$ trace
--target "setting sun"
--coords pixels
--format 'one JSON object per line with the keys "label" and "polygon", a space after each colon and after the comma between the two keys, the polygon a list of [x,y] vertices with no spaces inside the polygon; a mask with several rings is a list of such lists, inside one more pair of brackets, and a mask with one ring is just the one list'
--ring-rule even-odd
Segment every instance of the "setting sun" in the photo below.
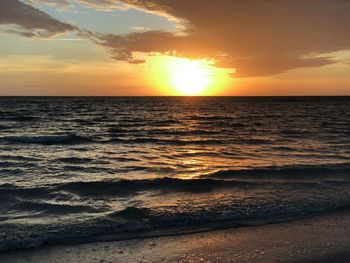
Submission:
{"label": "setting sun", "polygon": [[171,82],[172,84],[178,92],[184,95],[198,95],[202,93],[204,89],[208,87],[209,83],[209,70],[201,61],[181,60],[174,63],[173,67],[172,78]]}
{"label": "setting sun", "polygon": [[157,89],[157,92],[163,95],[170,96],[209,96],[222,94],[223,90],[228,86],[228,84],[232,85],[233,80],[230,76],[231,70],[216,68],[214,62],[206,59],[194,60],[170,56],[155,56],[148,61],[150,66],[145,73],[149,78],[148,80],[151,86]]}

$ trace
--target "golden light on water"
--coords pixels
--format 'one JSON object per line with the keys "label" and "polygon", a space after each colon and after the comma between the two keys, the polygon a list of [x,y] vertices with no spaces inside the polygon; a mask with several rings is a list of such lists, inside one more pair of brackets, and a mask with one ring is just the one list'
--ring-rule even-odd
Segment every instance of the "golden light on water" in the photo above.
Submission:
{"label": "golden light on water", "polygon": [[152,58],[149,62],[150,68],[150,72],[147,73],[150,77],[150,84],[155,85],[157,89],[162,95],[181,96],[203,96],[220,95],[232,80],[229,76],[229,71],[227,70],[216,68],[212,61],[204,60],[193,60],[185,58],[181,58],[168,56],[158,56]]}

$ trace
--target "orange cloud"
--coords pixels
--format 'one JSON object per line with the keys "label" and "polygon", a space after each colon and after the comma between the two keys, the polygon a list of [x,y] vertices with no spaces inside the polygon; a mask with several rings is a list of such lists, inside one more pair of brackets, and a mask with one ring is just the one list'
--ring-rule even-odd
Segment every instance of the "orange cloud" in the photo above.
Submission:
{"label": "orange cloud", "polygon": [[133,62],[133,56],[134,52],[157,53],[172,53],[179,56],[214,59],[219,67],[236,68],[235,77],[243,77],[266,76],[281,73],[287,70],[305,67],[314,67],[332,64],[334,60],[324,55],[331,52],[350,49],[350,36],[348,32],[350,25],[350,2],[342,0],[295,0],[291,1],[277,0],[252,0],[248,1],[234,0],[175,0],[156,0],[152,1],[140,0],[124,0],[119,2],[123,2],[132,6],[171,17],[180,21],[185,21],[186,28],[181,32],[165,32],[157,31],[139,32],[122,35],[101,35],[97,37],[99,42],[110,49],[115,59]]}

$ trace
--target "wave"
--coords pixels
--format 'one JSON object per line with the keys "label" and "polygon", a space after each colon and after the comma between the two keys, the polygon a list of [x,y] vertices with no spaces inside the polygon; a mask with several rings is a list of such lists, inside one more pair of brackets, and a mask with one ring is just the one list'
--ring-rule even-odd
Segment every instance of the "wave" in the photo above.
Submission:
{"label": "wave", "polygon": [[66,135],[54,135],[32,136],[12,136],[0,137],[0,140],[9,143],[29,144],[50,145],[58,145],[79,144],[90,143],[94,141],[90,138],[81,136],[74,134],[70,134]]}
{"label": "wave", "polygon": [[66,135],[54,135],[32,136],[8,136],[0,137],[0,141],[7,143],[14,144],[26,144],[49,145],[65,145],[86,144],[90,143],[111,144],[161,144],[182,146],[185,145],[218,145],[226,143],[220,140],[212,139],[189,140],[177,139],[161,139],[153,137],[129,138],[113,138],[114,136],[110,139],[104,140],[103,139],[99,140],[93,139],[89,137],[72,134]]}
{"label": "wave", "polygon": [[7,130],[13,127],[10,126],[2,125],[1,125],[0,126],[0,131]]}
{"label": "wave", "polygon": [[61,162],[65,163],[74,164],[79,164],[90,163],[94,161],[93,159],[87,158],[70,157],[65,157],[67,158],[61,157],[63,158],[58,158],[55,160]]}
{"label": "wave", "polygon": [[[32,217],[36,216],[36,213],[41,213],[39,214],[45,213],[45,215],[65,215],[77,213],[98,213],[104,211],[104,210],[92,207],[93,206],[80,205],[76,205],[53,203],[41,202],[25,201],[20,202],[20,203],[13,205],[8,208],[11,212],[18,211],[22,211],[20,212],[27,211],[33,213]],[[3,208],[2,213],[7,212]]]}
{"label": "wave", "polygon": [[5,122],[9,121],[24,122],[38,121],[42,118],[35,116],[2,116],[0,120],[0,121]]}
{"label": "wave", "polygon": [[[220,190],[229,189],[248,189],[270,187],[274,186],[273,182],[268,182],[257,181],[257,182],[241,180],[198,179],[178,179],[165,177],[165,178],[138,180],[101,181],[81,182],[73,182],[55,185],[46,186],[34,188],[23,188],[12,185],[5,187],[0,186],[0,196],[12,196],[26,198],[35,198],[58,197],[63,193],[71,193],[79,196],[86,197],[92,196],[101,197],[116,196],[120,197],[134,195],[148,191],[149,192],[156,192],[158,191],[164,194],[169,193],[187,193],[191,194],[196,193],[207,193]],[[318,187],[319,183],[306,182],[294,183],[295,188],[304,186],[307,187]],[[278,182],[275,186],[282,186],[283,182]],[[289,186],[289,183],[284,184]]]}
{"label": "wave", "polygon": [[124,128],[120,127],[117,127],[111,126],[108,130],[109,133],[112,134],[119,134],[117,135],[133,132],[129,129]]}
{"label": "wave", "polygon": [[16,155],[0,155],[0,159],[5,160],[17,161],[28,162],[35,162],[40,160],[40,158],[26,156]]}
{"label": "wave", "polygon": [[181,179],[164,177],[166,178],[138,180],[101,181],[85,182],[73,182],[57,186],[56,189],[62,191],[68,191],[79,195],[88,196],[105,196],[109,195],[122,196],[130,195],[145,191],[153,191],[176,192],[201,193],[209,192],[217,188],[247,187],[262,186],[263,182],[256,182],[258,183],[234,180],[226,181],[227,180],[207,179]]}
{"label": "wave", "polygon": [[[213,130],[205,129],[194,129],[188,130],[184,129],[180,130],[158,129],[152,129],[148,130],[140,130],[136,131],[145,136],[170,136],[171,139],[171,136],[190,136],[209,135],[215,135],[220,133],[220,130],[211,129]],[[133,131],[133,135],[135,135],[135,131]]]}
{"label": "wave", "polygon": [[[0,184],[0,201],[4,197],[5,208],[1,208],[2,212],[0,228],[5,237],[0,242],[0,250],[17,249],[40,246],[44,244],[78,243],[121,240],[126,239],[179,234],[226,227],[234,227],[281,222],[334,211],[349,209],[350,203],[348,192],[350,185],[343,182],[336,184],[324,179],[323,172],[319,175],[323,182],[313,181],[290,182],[276,180],[283,174],[289,175],[302,169],[290,168],[279,169],[271,168],[251,171],[239,170],[232,176],[232,171],[223,171],[206,175],[208,178],[187,179],[171,178],[162,178],[139,180],[100,181],[82,182],[70,182],[33,188],[25,188],[11,184]],[[112,206],[101,204],[102,199],[107,204],[117,197],[127,201],[126,196],[138,194],[143,194],[148,191],[158,198],[172,198],[165,195],[174,194],[179,197],[186,196],[176,205],[147,207],[143,202],[129,203],[117,210]],[[20,220],[21,216],[25,219],[31,216],[36,217],[44,216],[47,224],[36,224],[35,220],[27,226],[22,225],[15,222],[10,223],[12,218]],[[309,168],[317,174],[317,170],[331,170],[341,174],[348,167]],[[51,216],[59,217],[70,216],[71,220],[60,221],[46,221]],[[254,179],[265,174],[272,171],[273,180],[260,180]],[[235,177],[239,174],[254,180],[245,180]],[[251,194],[256,190],[263,194],[252,198]],[[91,200],[99,200],[96,207],[92,205]],[[297,193],[305,192],[309,193],[309,198]],[[243,190],[246,196],[242,199],[238,197]],[[216,176],[230,176],[229,178],[209,178]],[[11,214],[18,211],[23,213]],[[225,192],[219,190],[230,190]],[[195,200],[191,200],[195,195]]]}
{"label": "wave", "polygon": [[[225,121],[226,123],[230,122],[235,121],[235,117],[234,116],[218,115],[204,116],[195,115],[185,118],[188,120],[205,121],[216,121],[220,120],[221,121]],[[242,123],[238,123],[238,124],[243,126],[243,124]]]}
{"label": "wave", "polygon": [[[61,191],[68,192],[83,196],[123,196],[134,195],[140,192],[147,191],[161,191],[165,193],[174,193],[178,192],[189,193],[204,193],[222,189],[238,188],[243,189],[270,187],[274,185],[278,186],[287,185],[293,182],[292,186],[296,188],[304,186],[307,187],[318,187],[320,184],[335,183],[339,182],[345,184],[350,182],[350,165],[346,164],[340,165],[329,165],[325,167],[320,166],[312,167],[270,167],[258,169],[220,170],[212,173],[204,174],[193,179],[186,179],[165,177],[161,178],[134,180],[128,180],[124,179],[105,181],[80,181],[49,185],[33,188],[24,188],[11,184],[0,185],[0,195],[11,195],[25,197],[40,197]],[[144,170],[149,168],[140,166],[139,169]],[[99,171],[107,172],[107,170],[100,169]],[[82,168],[76,167],[77,171]],[[170,170],[166,169],[167,173]]]}
{"label": "wave", "polygon": [[[253,138],[247,139],[239,138],[235,139],[223,138],[207,138],[197,139],[205,135],[214,135],[219,133],[217,131],[205,130],[177,131],[156,131],[151,130],[147,131],[140,131],[140,137],[134,137],[136,132],[133,132],[133,137],[130,138],[121,132],[117,134],[111,133],[108,134],[109,138],[99,137],[101,138],[92,138],[87,136],[83,136],[75,134],[57,135],[46,135],[24,136],[8,136],[0,137],[0,141],[12,144],[26,144],[49,145],[63,145],[86,144],[92,143],[103,144],[130,144],[128,145],[137,144],[156,144],[180,146],[193,145],[223,145],[227,144],[246,145],[272,145],[273,141],[265,139]],[[183,137],[180,139],[176,138],[178,136]]]}
{"label": "wave", "polygon": [[301,180],[309,180],[334,179],[339,178],[350,179],[350,164],[336,164],[338,165],[318,166],[292,167],[270,167],[258,169],[246,169],[236,170],[232,169],[226,170],[222,170],[212,173],[201,176],[203,178],[230,179],[243,179],[266,180]]}
{"label": "wave", "polygon": [[261,187],[265,184],[262,182],[248,182],[236,180],[200,179],[181,179],[164,177],[164,178],[137,180],[100,181],[82,182],[73,182],[30,188],[21,187],[11,184],[6,184],[0,185],[0,198],[5,197],[11,197],[29,199],[44,199],[50,197],[57,199],[64,198],[67,193],[72,193],[72,194],[84,197],[94,196],[98,197],[119,196],[124,196],[135,195],[147,191],[160,191],[164,193],[205,193],[210,192],[216,189],[233,188],[257,187],[257,186]]}
{"label": "wave", "polygon": [[140,159],[135,158],[121,157],[108,157],[109,160],[112,160],[120,162],[140,162]]}
{"label": "wave", "polygon": [[209,138],[205,139],[194,139],[190,136],[208,135],[216,132],[207,131],[200,131],[178,132],[171,132],[171,136],[189,136],[188,139],[176,139],[172,139],[168,137],[164,138],[148,137],[132,138],[126,139],[128,138],[113,138],[105,142],[108,143],[135,144],[159,144],[180,146],[193,145],[223,145],[227,144],[232,143],[239,145],[271,145],[274,143],[269,140],[253,138],[251,139],[239,139],[235,140],[223,139],[213,139]]}
{"label": "wave", "polygon": [[266,139],[262,139],[256,138],[244,139],[242,138],[238,140],[235,142],[239,144],[256,145],[270,145],[274,143],[273,141]]}
{"label": "wave", "polygon": [[5,197],[10,197],[33,198],[41,198],[47,196],[49,196],[52,192],[52,191],[51,187],[42,187],[26,188],[17,186],[13,184],[4,184],[0,185],[0,198]]}
{"label": "wave", "polygon": [[[72,192],[81,195],[111,195],[122,196],[133,195],[145,191],[161,191],[167,193],[183,192],[184,193],[205,193],[221,189],[231,189],[235,188],[244,189],[260,188],[276,186],[292,186],[296,189],[299,187],[321,187],[330,183],[336,184],[337,182],[344,184],[350,183],[350,167],[330,167],[286,168],[279,168],[244,170],[222,170],[212,173],[203,175],[195,179],[185,179],[165,177],[153,179],[135,180],[103,181],[83,182],[73,182],[57,186],[57,190],[62,190]],[[293,185],[289,185],[292,180]]]}
{"label": "wave", "polygon": [[[96,242],[116,241],[129,239],[166,236],[194,233],[217,229],[222,229],[231,227],[254,226],[289,221],[318,215],[325,213],[341,211],[350,209],[349,203],[345,203],[335,206],[330,202],[324,207],[320,208],[312,206],[312,204],[302,204],[302,211],[308,211],[306,214],[290,207],[278,206],[264,209],[260,205],[249,207],[246,211],[237,206],[223,206],[216,209],[207,205],[205,209],[194,211],[182,211],[174,210],[170,211],[153,209],[140,207],[127,207],[118,211],[107,213],[102,213],[101,216],[64,224],[31,224],[27,227],[20,224],[10,224],[0,225],[0,230],[3,234],[0,243],[0,251],[31,248],[39,247],[43,245],[68,244],[74,244]],[[42,210],[39,205],[38,210]]]}
{"label": "wave", "polygon": [[189,145],[219,145],[224,143],[224,141],[212,139],[194,140],[166,139],[161,139],[155,138],[149,137],[151,138],[134,138],[130,139],[116,138],[108,140],[107,143],[112,143],[133,144],[150,144],[148,143],[157,144],[178,145],[178,146]]}

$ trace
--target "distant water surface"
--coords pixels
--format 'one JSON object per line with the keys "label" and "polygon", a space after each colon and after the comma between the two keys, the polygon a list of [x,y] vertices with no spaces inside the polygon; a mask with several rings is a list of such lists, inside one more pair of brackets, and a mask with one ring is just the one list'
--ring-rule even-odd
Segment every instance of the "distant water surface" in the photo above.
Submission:
{"label": "distant water surface", "polygon": [[3,97],[0,101],[0,250],[38,246],[48,243],[88,242],[177,233],[222,227],[272,223],[350,208],[350,97],[263,98],[84,98]]}

